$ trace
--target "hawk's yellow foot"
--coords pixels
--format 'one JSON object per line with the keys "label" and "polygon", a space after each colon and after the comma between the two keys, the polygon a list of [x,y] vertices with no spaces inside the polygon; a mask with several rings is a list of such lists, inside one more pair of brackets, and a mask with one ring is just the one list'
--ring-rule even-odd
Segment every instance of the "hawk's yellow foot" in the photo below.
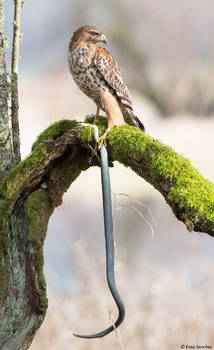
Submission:
{"label": "hawk's yellow foot", "polygon": [[106,139],[107,135],[110,130],[110,128],[108,128],[103,135],[99,137],[96,141],[98,144],[98,149],[100,149],[104,143],[105,147],[106,145]]}

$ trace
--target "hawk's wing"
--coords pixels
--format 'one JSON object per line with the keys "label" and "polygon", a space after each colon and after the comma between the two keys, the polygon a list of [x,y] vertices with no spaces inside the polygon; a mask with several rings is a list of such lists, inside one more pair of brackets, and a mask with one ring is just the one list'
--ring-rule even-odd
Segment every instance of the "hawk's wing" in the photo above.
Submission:
{"label": "hawk's wing", "polygon": [[120,70],[116,62],[109,52],[105,49],[101,47],[97,47],[96,53],[94,59],[94,63],[96,67],[101,74],[102,76],[109,86],[113,90],[116,95],[117,99],[126,107],[133,111],[131,96],[128,89],[123,80],[122,77]]}
{"label": "hawk's wing", "polygon": [[109,86],[113,91],[116,96],[121,110],[126,123],[139,127],[140,129],[144,131],[144,126],[138,117],[134,116],[131,96],[127,87],[124,82],[119,68],[115,60],[107,50],[103,48],[98,46],[93,61],[97,69]]}

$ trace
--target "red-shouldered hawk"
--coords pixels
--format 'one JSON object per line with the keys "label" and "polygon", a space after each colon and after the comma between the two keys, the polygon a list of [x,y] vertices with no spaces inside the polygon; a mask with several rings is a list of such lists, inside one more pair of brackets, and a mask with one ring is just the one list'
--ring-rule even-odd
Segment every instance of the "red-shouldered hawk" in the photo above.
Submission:
{"label": "red-shouldered hawk", "polygon": [[98,117],[100,108],[105,111],[108,119],[108,128],[106,132],[101,138],[101,142],[104,141],[108,131],[114,126],[121,125],[124,121],[129,124],[138,127],[144,131],[144,126],[138,118],[134,115],[132,101],[130,93],[124,82],[118,66],[115,60],[107,50],[97,45],[97,44],[101,42],[106,44],[107,42],[105,37],[99,29],[93,26],[85,25],[76,30],[73,35],[70,42],[68,60],[70,70],[74,80],[80,89],[90,98],[96,103],[97,107],[96,118]]}

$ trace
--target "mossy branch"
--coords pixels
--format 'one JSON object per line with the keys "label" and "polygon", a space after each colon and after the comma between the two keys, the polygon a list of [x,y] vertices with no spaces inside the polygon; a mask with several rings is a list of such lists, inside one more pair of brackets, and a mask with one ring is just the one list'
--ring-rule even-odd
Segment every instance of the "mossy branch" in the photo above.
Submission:
{"label": "mossy branch", "polygon": [[[189,160],[178,154],[170,147],[146,134],[142,133],[139,129],[126,125],[114,128],[108,135],[108,152],[112,162],[116,160],[124,165],[129,167],[153,186],[162,194],[177,218],[185,223],[187,230],[207,233],[214,237],[214,185],[202,176],[197,169],[192,166]],[[87,122],[93,122],[93,118],[87,118]],[[105,117],[102,124],[105,125]]]}
{"label": "mossy branch", "polygon": [[[0,336],[0,349],[28,349],[36,331],[40,326],[44,318],[47,306],[46,289],[43,271],[43,244],[49,218],[55,207],[61,204],[63,194],[80,173],[91,166],[99,165],[93,134],[93,129],[89,127],[84,127],[75,121],[63,120],[52,125],[41,134],[33,146],[31,155],[18,165],[4,180],[0,186]],[[214,235],[214,186],[200,175],[198,171],[192,167],[189,161],[176,153],[172,149],[135,128],[125,125],[113,129],[107,136],[109,157],[111,162],[116,160],[129,167],[160,191],[178,219],[183,221],[189,230],[199,231]],[[99,126],[102,133],[106,127],[106,118],[100,118]],[[88,117],[86,122],[92,122],[94,118]]]}

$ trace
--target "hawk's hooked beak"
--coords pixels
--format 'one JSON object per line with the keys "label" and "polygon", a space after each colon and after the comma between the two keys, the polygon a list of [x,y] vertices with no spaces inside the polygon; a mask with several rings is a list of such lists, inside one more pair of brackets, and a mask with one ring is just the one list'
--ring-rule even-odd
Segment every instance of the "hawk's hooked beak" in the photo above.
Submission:
{"label": "hawk's hooked beak", "polygon": [[101,34],[100,39],[99,37],[99,41],[105,44],[107,44],[107,42],[106,38],[104,34]]}

